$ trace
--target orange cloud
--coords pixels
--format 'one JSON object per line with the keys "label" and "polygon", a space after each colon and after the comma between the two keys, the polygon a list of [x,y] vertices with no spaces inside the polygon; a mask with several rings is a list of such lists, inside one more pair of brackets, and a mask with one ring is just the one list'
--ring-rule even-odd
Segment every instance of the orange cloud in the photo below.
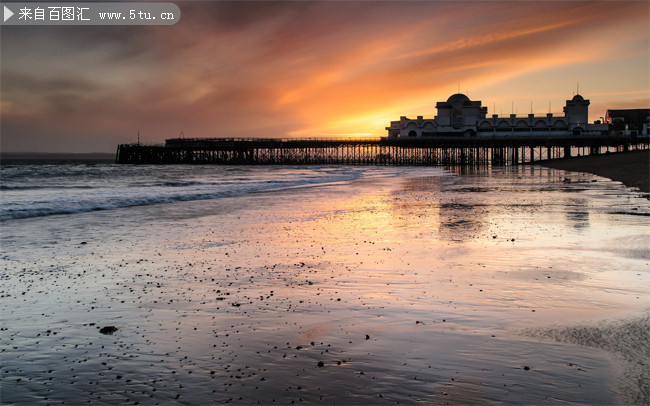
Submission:
{"label": "orange cloud", "polygon": [[[115,27],[55,27],[32,32],[3,26],[2,125],[3,148],[23,149],[33,145],[63,145],[47,139],[84,140],[68,147],[93,143],[111,151],[116,142],[129,141],[138,129],[156,142],[184,131],[187,136],[272,137],[342,134],[384,135],[387,123],[401,115],[434,115],[434,102],[445,99],[461,85],[461,91],[471,88],[478,99],[504,100],[515,95],[534,97],[533,91],[563,103],[568,83],[572,87],[579,80],[592,99],[598,95],[610,100],[625,100],[624,93],[648,90],[648,56],[648,2],[359,2],[197,2],[179,3],[183,16],[175,27],[130,27],[117,31]],[[629,93],[630,101],[639,95]]]}

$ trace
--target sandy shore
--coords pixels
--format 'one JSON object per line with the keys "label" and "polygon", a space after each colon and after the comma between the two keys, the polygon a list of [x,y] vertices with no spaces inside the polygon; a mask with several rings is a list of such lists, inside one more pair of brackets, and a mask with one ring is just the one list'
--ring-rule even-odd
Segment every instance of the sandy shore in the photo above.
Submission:
{"label": "sandy shore", "polygon": [[[591,182],[591,177],[533,166],[510,166],[490,169],[478,168],[459,175],[437,168],[366,168],[369,174],[353,181],[272,192],[63,215],[36,217],[3,222],[0,303],[1,404],[23,405],[73,403],[80,399],[102,404],[357,404],[361,405],[428,404],[648,404],[647,313],[650,303],[647,243],[650,224],[650,201],[632,197],[613,182]],[[223,179],[266,179],[263,170],[316,176],[319,168],[260,168],[232,167]],[[187,166],[187,180],[201,168]],[[350,171],[336,166],[329,171]]]}
{"label": "sandy shore", "polygon": [[560,159],[535,163],[539,165],[552,168],[580,172],[588,172],[615,180],[620,181],[627,186],[639,188],[641,192],[650,193],[649,175],[650,169],[650,151],[644,151],[633,151],[622,153],[613,153],[595,156],[576,157],[569,159]]}

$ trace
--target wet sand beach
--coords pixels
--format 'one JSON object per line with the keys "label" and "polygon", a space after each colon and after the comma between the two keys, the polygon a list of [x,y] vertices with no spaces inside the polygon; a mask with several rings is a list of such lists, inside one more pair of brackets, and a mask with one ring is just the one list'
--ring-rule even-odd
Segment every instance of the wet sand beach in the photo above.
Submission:
{"label": "wet sand beach", "polygon": [[21,219],[3,223],[0,303],[2,330],[0,335],[2,404],[342,404],[648,404],[648,342],[650,205],[646,199],[617,183],[585,173],[530,166],[486,169],[386,168],[386,173],[318,186],[214,199],[120,208],[113,210]]}
{"label": "wet sand beach", "polygon": [[643,151],[634,151],[619,153],[612,153],[595,156],[576,157],[568,159],[561,159],[539,162],[535,164],[547,167],[564,170],[582,172],[587,172],[619,181],[629,187],[638,188],[641,192],[650,193],[650,151],[645,150]]}

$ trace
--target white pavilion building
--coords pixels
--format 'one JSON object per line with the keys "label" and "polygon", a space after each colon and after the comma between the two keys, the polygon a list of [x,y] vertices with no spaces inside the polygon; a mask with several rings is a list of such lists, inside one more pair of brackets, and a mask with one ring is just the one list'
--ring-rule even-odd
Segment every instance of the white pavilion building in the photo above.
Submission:
{"label": "white pavilion building", "polygon": [[580,95],[574,96],[571,100],[567,100],[564,109],[564,116],[555,116],[550,113],[545,116],[536,116],[532,114],[525,116],[519,116],[512,114],[507,117],[501,117],[495,114],[487,118],[487,107],[483,107],[481,101],[473,101],[463,94],[454,94],[445,102],[437,102],[436,107],[438,114],[432,119],[426,119],[422,116],[412,119],[402,116],[399,121],[391,121],[390,127],[386,127],[389,138],[445,137],[455,136],[460,137],[502,137],[561,136],[601,135],[608,133],[608,124],[597,121],[593,124],[588,123],[588,108],[590,101],[585,99]]}

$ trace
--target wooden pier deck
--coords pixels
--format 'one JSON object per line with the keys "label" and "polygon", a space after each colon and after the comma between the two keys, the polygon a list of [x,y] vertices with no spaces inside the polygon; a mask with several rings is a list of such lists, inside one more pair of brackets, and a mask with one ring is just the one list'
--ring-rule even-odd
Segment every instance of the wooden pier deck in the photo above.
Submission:
{"label": "wooden pier deck", "polygon": [[472,138],[366,139],[248,139],[223,138],[187,139],[181,138],[167,139],[165,145],[122,144],[117,147],[116,163],[129,164],[325,164],[372,165],[472,165],[476,166],[493,165],[514,165],[544,160],[634,150],[644,150],[649,148],[649,139],[619,136],[576,137]]}

